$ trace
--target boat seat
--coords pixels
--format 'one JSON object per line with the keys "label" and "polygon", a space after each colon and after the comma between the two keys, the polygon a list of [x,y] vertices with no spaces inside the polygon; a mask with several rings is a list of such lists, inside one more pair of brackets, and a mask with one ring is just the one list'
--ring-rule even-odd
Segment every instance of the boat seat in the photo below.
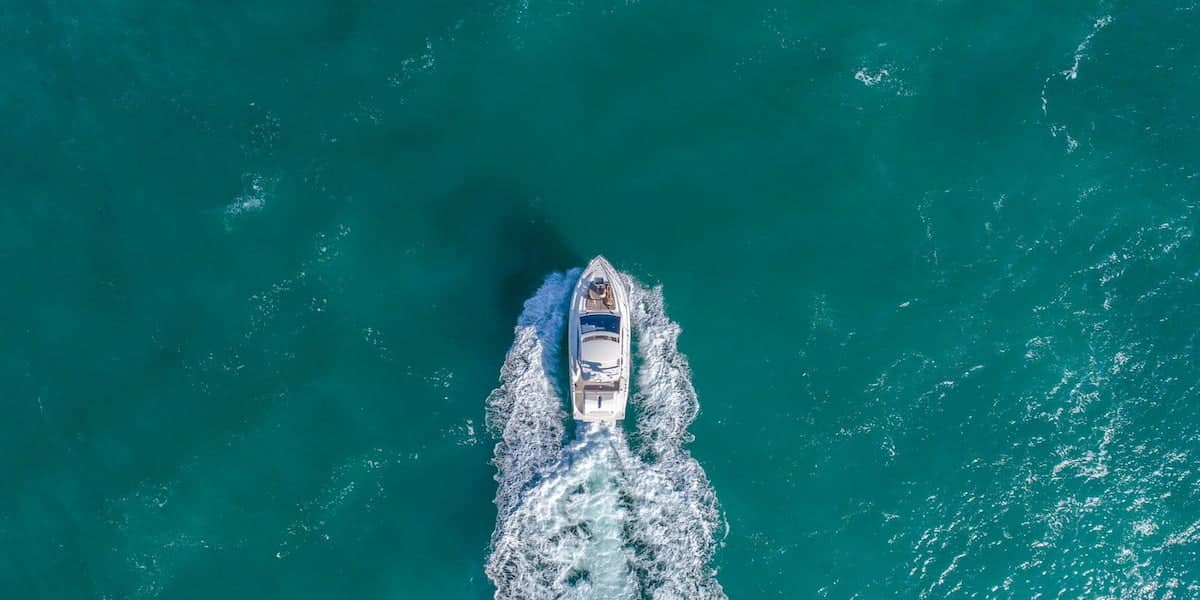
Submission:
{"label": "boat seat", "polygon": [[612,293],[611,286],[605,281],[592,282],[588,287],[586,299],[587,299],[586,305],[588,310],[615,310],[615,299]]}

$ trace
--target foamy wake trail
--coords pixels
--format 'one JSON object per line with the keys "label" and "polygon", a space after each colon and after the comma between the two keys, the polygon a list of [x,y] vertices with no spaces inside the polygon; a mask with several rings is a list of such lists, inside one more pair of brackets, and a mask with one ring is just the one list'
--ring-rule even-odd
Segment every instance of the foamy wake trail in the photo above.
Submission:
{"label": "foamy wake trail", "polygon": [[571,443],[563,445],[565,409],[558,387],[567,299],[579,271],[550,275],[535,295],[527,300],[501,373],[501,385],[488,397],[488,428],[497,439],[493,463],[497,469],[497,523],[486,570],[499,599],[676,599],[726,598],[710,566],[715,546],[714,534],[719,522],[716,497],[700,465],[682,448],[691,438],[686,429],[699,410],[686,359],[675,347],[681,329],[665,315],[661,288],[648,289],[628,277],[639,362],[632,410],[637,418],[634,453],[620,427],[580,424]]}

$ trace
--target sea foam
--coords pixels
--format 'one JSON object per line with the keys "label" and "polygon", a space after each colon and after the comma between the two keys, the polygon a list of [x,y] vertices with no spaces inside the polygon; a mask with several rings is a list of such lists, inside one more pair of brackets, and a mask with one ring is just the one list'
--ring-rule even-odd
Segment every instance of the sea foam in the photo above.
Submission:
{"label": "sea foam", "polygon": [[487,399],[488,430],[499,440],[495,448],[497,522],[486,570],[496,589],[496,598],[656,598],[725,598],[711,565],[719,519],[716,497],[701,467],[682,447],[692,439],[687,429],[699,410],[686,359],[676,348],[680,327],[666,316],[661,288],[647,288],[626,275],[639,361],[632,413],[637,419],[632,447],[621,426],[580,423],[572,440],[563,444],[565,411],[561,385],[562,343],[567,297],[579,272],[549,275],[537,293],[526,302],[500,376],[501,384]]}

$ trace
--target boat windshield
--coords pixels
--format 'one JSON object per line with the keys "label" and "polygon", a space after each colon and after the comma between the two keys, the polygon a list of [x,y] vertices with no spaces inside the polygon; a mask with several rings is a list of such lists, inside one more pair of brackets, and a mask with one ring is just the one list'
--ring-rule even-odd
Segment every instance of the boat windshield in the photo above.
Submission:
{"label": "boat windshield", "polygon": [[580,332],[584,334],[596,331],[603,331],[620,334],[620,317],[613,315],[598,315],[587,315],[580,317]]}

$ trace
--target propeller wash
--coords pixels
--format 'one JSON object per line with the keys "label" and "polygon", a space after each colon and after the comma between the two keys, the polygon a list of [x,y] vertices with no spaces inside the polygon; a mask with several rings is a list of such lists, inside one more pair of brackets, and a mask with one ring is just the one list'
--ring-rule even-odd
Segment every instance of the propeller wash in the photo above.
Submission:
{"label": "propeller wash", "polygon": [[699,410],[686,358],[676,347],[681,327],[666,316],[661,288],[647,288],[623,273],[617,275],[628,294],[628,312],[637,341],[636,390],[630,400],[636,430],[628,439],[618,422],[579,420],[574,438],[564,444],[566,415],[561,387],[562,340],[569,298],[580,278],[580,270],[548,275],[540,289],[526,301],[500,375],[500,385],[487,399],[487,425],[497,442],[493,458],[498,486],[495,499],[498,515],[485,572],[496,588],[496,599],[722,599],[726,597],[711,566],[720,519],[716,496],[701,466],[683,447],[692,439],[687,429]]}

